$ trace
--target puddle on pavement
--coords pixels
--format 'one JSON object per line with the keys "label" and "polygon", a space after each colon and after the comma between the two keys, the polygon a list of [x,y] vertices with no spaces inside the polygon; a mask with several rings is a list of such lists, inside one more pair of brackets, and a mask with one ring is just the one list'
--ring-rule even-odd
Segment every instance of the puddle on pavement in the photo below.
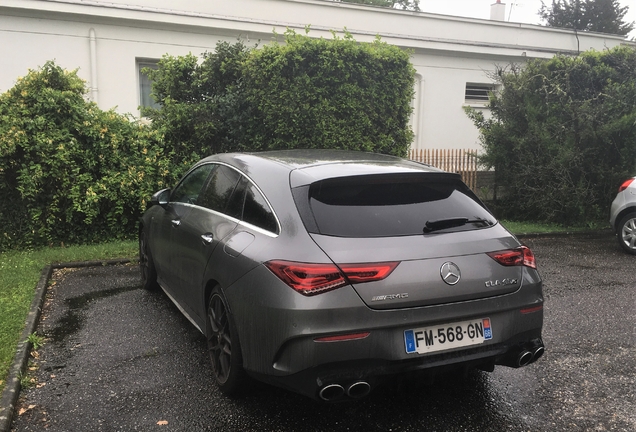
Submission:
{"label": "puddle on pavement", "polygon": [[59,343],[64,341],[64,339],[78,331],[82,328],[84,320],[82,312],[85,306],[92,301],[117,295],[126,292],[141,289],[139,286],[128,286],[126,287],[115,288],[107,290],[88,293],[83,295],[65,300],[65,303],[68,309],[52,329],[47,332],[50,339],[54,342]]}

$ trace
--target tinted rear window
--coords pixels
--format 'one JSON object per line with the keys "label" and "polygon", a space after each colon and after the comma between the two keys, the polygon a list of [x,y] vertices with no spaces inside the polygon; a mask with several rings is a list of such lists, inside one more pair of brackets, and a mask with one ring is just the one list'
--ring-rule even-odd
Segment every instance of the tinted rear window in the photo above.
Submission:
{"label": "tinted rear window", "polygon": [[[450,219],[466,218],[472,222],[459,226],[454,226],[439,230],[434,233],[478,229],[490,226],[496,223],[495,219],[466,186],[454,176],[436,175],[381,175],[349,177],[324,180],[312,184],[308,191],[309,206],[315,223],[305,223],[309,230],[322,234],[343,237],[378,237],[416,235],[422,235],[426,223]],[[306,212],[302,218],[308,217]]]}

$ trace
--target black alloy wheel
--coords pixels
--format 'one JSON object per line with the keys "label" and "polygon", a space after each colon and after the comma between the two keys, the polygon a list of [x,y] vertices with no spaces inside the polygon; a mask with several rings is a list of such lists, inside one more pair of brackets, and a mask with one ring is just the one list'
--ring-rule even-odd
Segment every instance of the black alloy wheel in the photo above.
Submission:
{"label": "black alloy wheel", "polygon": [[143,289],[154,290],[158,288],[157,275],[153,260],[152,259],[146,239],[146,235],[142,227],[139,236],[139,264]]}
{"label": "black alloy wheel", "polygon": [[217,286],[211,293],[208,303],[206,324],[208,349],[215,379],[220,389],[227,395],[237,395],[242,389],[245,378],[245,373],[242,366],[242,357],[237,334],[228,311],[226,302],[220,290]]}

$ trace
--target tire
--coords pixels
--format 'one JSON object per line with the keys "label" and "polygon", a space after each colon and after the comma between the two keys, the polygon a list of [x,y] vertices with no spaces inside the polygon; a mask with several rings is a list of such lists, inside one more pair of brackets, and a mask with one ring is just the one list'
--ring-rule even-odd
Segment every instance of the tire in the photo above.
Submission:
{"label": "tire", "polygon": [[222,392],[229,396],[238,396],[244,391],[247,377],[242,364],[242,355],[238,335],[224,297],[218,285],[212,291],[208,301],[206,317],[206,330],[208,349],[215,381]]}
{"label": "tire", "polygon": [[620,245],[626,252],[636,255],[636,212],[634,212],[626,215],[622,218],[617,226],[617,238]]}
{"label": "tire", "polygon": [[152,291],[158,289],[157,275],[153,260],[146,239],[146,235],[143,226],[139,234],[139,262],[142,285],[144,289]]}

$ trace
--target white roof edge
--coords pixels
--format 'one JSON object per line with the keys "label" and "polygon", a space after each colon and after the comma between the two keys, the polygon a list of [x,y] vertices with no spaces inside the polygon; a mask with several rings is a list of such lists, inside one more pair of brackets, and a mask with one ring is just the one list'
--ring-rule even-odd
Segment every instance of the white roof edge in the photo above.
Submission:
{"label": "white roof edge", "polygon": [[[140,20],[139,13],[144,15],[143,21],[204,28],[212,27],[204,21],[213,21],[231,23],[243,23],[246,28],[237,28],[235,24],[218,26],[237,33],[250,32],[263,35],[272,35],[273,28],[289,28],[301,31],[304,27],[298,22],[290,22],[199,12],[195,12],[97,0],[4,0],[0,8],[30,11],[38,11],[124,20]],[[492,55],[520,55],[522,51],[529,57],[541,57],[558,53],[573,54],[578,50],[570,48],[549,47],[537,45],[516,44],[437,37],[380,31],[376,32],[362,28],[358,29],[347,27],[348,31],[357,36],[372,38],[378,35],[384,40],[393,44],[407,48],[453,52],[459,51],[477,53],[485,51]],[[580,32],[576,33],[572,30],[547,27],[531,24],[494,21],[486,19],[461,17],[421,12],[405,11],[371,6],[320,0],[272,0],[289,3],[302,3],[328,7],[371,10],[376,13],[407,15],[440,21],[462,22],[508,28],[512,30],[524,30],[546,32],[552,32],[565,35],[575,35],[580,38],[611,40],[615,43],[627,46],[636,46],[636,42],[627,40],[622,36],[589,32]],[[322,25],[311,25],[312,31],[330,33],[335,28]]]}

